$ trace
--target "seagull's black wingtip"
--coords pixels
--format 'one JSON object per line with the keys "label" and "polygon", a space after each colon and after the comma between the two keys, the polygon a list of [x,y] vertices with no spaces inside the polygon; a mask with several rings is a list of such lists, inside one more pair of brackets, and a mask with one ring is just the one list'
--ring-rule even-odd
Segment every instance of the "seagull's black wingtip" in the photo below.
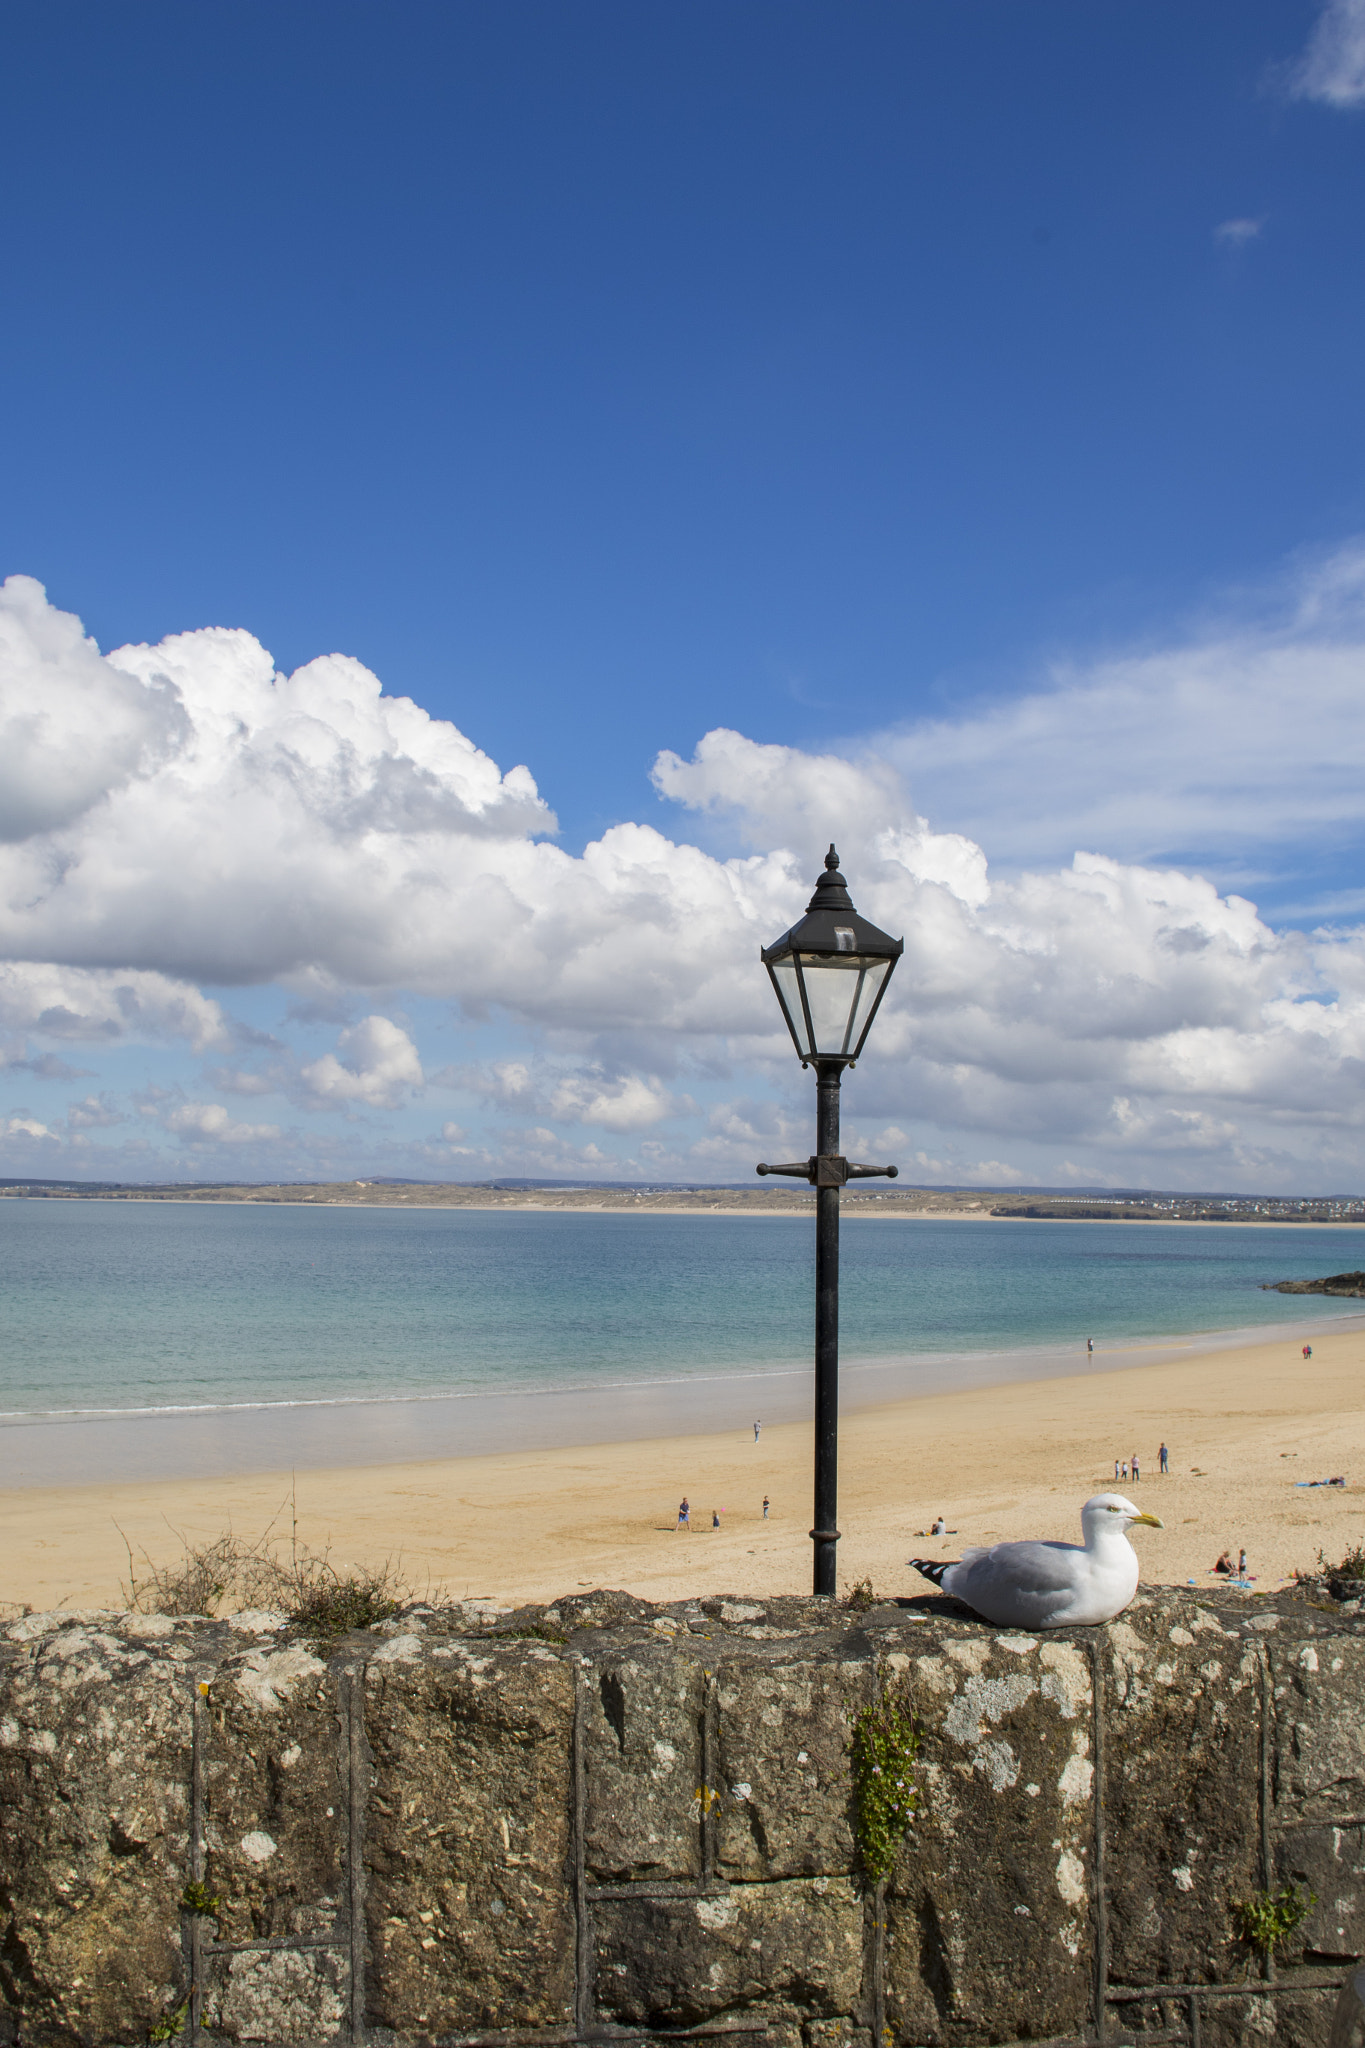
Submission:
{"label": "seagull's black wingtip", "polygon": [[952,1569],[957,1560],[926,1560],[912,1557],[907,1563],[937,1585],[941,1586],[946,1573]]}

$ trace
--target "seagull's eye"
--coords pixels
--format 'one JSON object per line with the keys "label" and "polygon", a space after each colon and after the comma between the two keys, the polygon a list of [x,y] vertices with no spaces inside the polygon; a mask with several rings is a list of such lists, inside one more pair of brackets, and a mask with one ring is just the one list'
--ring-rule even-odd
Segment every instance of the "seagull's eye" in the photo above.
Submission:
{"label": "seagull's eye", "polygon": [[1108,1507],[1108,1511],[1112,1513],[1120,1513],[1121,1511],[1117,1506],[1111,1503]]}

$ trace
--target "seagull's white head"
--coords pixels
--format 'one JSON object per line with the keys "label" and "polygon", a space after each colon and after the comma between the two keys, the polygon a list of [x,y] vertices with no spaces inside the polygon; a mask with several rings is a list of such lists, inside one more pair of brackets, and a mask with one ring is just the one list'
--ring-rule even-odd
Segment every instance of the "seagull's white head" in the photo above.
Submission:
{"label": "seagull's white head", "polygon": [[1086,1502],[1081,1511],[1082,1526],[1088,1542],[1093,1530],[1097,1535],[1107,1528],[1123,1532],[1133,1525],[1145,1525],[1157,1528],[1165,1527],[1160,1519],[1152,1514],[1141,1510],[1123,1496],[1111,1492],[1095,1496]]}

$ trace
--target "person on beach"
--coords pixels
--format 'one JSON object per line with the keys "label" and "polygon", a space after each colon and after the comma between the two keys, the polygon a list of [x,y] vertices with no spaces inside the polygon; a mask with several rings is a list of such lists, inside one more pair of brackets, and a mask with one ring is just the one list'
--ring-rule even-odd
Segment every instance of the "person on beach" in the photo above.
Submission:
{"label": "person on beach", "polygon": [[1244,1548],[1240,1548],[1237,1572],[1238,1577],[1245,1580],[1247,1575],[1247,1554]]}
{"label": "person on beach", "polygon": [[1220,1556],[1212,1569],[1215,1573],[1232,1577],[1233,1567],[1229,1553],[1225,1550]]}
{"label": "person on beach", "polygon": [[713,1530],[718,1530],[721,1526],[719,1510],[713,1509],[713,1515],[712,1526]]}
{"label": "person on beach", "polygon": [[1140,1481],[1140,1472],[1138,1455],[1134,1453],[1131,1460],[1131,1478],[1134,1483]]}
{"label": "person on beach", "polygon": [[1302,1354],[1305,1361],[1310,1360],[1312,1356],[1312,1349],[1311,1344],[1304,1343]]}
{"label": "person on beach", "polygon": [[684,1496],[679,1505],[677,1528],[687,1528],[690,1534],[690,1508],[688,1499]]}
{"label": "person on beach", "polygon": [[769,1497],[765,1494],[762,1505],[762,1513],[764,1521],[769,1519],[769,1512],[770,1504]]}
{"label": "person on beach", "polygon": [[1123,1461],[1121,1469],[1121,1478],[1124,1483],[1128,1478],[1128,1468],[1127,1461]]}
{"label": "person on beach", "polygon": [[1159,1447],[1159,1473],[1165,1476],[1168,1472],[1168,1450],[1164,1440]]}
{"label": "person on beach", "polygon": [[1088,1338],[1086,1346],[1088,1361],[1093,1361],[1094,1345],[1093,1338]]}
{"label": "person on beach", "polygon": [[756,1443],[759,1439],[761,1428],[761,1421],[756,1419],[754,1423],[754,1439]]}
{"label": "person on beach", "polygon": [[1116,1457],[1114,1464],[1114,1473],[1115,1481],[1118,1482],[1120,1478],[1120,1460]]}
{"label": "person on beach", "polygon": [[946,1526],[946,1520],[941,1514],[933,1524],[931,1529],[930,1534],[934,1536],[942,1536],[947,1533]]}

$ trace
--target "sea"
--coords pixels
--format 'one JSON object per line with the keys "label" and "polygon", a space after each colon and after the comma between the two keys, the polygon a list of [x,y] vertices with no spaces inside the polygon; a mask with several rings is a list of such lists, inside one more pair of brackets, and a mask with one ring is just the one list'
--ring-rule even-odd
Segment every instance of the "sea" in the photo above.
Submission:
{"label": "sea", "polygon": [[[0,1201],[0,1483],[16,1485],[353,1464],[734,1428],[809,1415],[812,1370],[814,1225],[809,1217],[313,1207],[11,1198]],[[1279,1332],[1292,1365],[1316,1328],[1365,1323],[1344,1301],[1261,1291],[1265,1283],[1356,1268],[1365,1240],[1349,1227],[847,1218],[841,1246],[841,1399],[846,1410],[919,1393],[1152,1362]]]}

